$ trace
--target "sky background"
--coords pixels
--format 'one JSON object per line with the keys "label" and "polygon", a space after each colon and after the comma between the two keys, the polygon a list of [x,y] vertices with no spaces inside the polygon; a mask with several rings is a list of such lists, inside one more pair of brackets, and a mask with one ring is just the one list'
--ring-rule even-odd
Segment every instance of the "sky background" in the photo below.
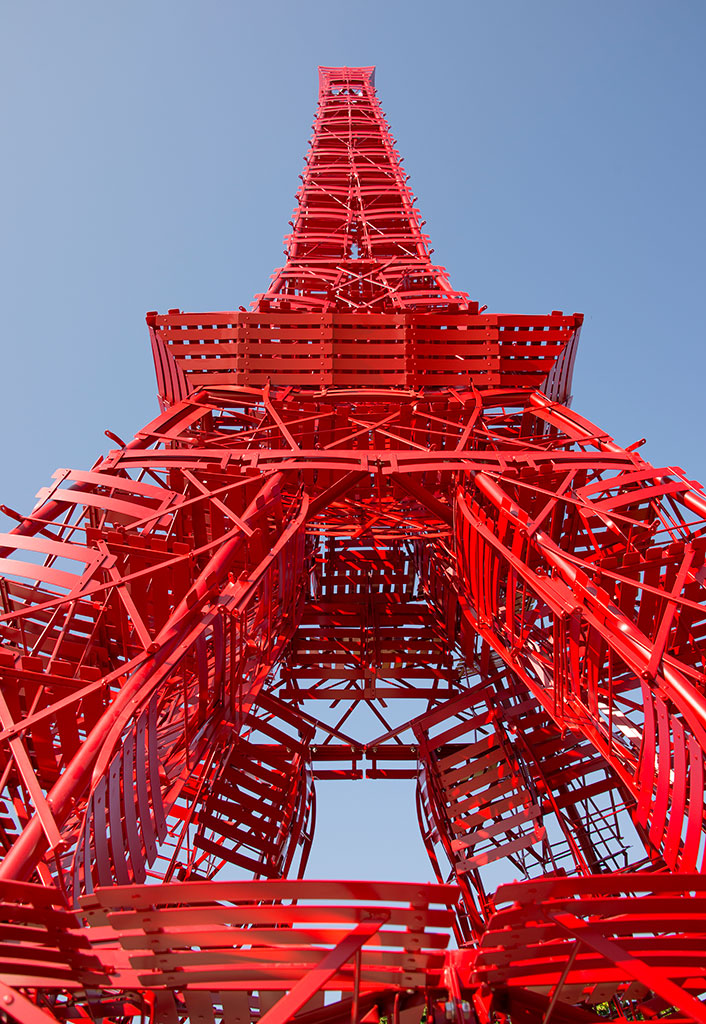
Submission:
{"label": "sky background", "polygon": [[[377,87],[435,249],[435,259],[448,268],[453,284],[496,312],[580,311],[587,314],[575,373],[574,406],[626,445],[647,436],[643,453],[657,465],[677,465],[706,481],[704,435],[704,154],[706,3],[702,0],[468,0],[464,2],[273,0],[258,5],[226,0],[0,2],[0,112],[4,153],[0,168],[0,285],[3,383],[0,501],[26,512],[56,467],[89,467],[106,447],[105,428],[127,439],[158,412],[144,313],[151,309],[219,310],[247,306],[279,263],[317,99],[317,65],[377,65]],[[319,784],[319,823],[309,876],[432,878],[416,827],[409,784]]]}

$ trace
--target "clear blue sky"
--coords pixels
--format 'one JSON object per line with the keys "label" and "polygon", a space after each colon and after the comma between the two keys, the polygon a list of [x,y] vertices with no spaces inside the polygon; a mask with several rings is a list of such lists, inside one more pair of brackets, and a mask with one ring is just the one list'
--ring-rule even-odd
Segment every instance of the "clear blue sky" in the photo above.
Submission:
{"label": "clear blue sky", "polygon": [[[0,166],[3,416],[1,501],[26,511],[56,466],[89,466],[106,444],[105,427],[127,438],[157,411],[144,314],[147,309],[221,309],[247,305],[279,262],[316,102],[317,64],[377,65],[377,84],[439,260],[449,271],[453,283],[496,312],[582,311],[587,315],[575,379],[575,406],[626,444],[647,435],[646,455],[658,464],[680,464],[696,478],[706,479],[704,443],[704,109],[706,6],[703,0],[471,0],[433,3],[416,0],[270,0],[260,5],[212,0],[13,2],[0,3],[0,103],[4,157]],[[405,786],[320,786],[320,838],[311,873],[428,878]],[[367,840],[348,828],[349,811],[363,800],[379,821]]]}

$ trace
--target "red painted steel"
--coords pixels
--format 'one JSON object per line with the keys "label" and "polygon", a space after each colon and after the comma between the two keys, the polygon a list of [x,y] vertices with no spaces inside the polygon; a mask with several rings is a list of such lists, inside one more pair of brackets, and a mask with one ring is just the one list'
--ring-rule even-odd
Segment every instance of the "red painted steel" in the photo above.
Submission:
{"label": "red painted steel", "polygon": [[[58,470],[35,508],[0,540],[0,848],[0,1011],[14,1020],[283,1023],[421,1021],[491,1024],[668,1016],[671,1021],[706,1021],[706,813],[704,798],[706,607],[706,493],[677,467],[654,467],[570,409],[571,376],[582,317],[554,311],[544,316],[491,315],[450,286],[445,270],[435,265],[367,68],[320,71],[320,102],[284,266],[250,312],[147,314],[162,412],[127,445],[119,442],[88,471]],[[416,779],[418,819],[438,884],[315,882],[303,878],[314,832],[317,779]],[[354,711],[367,707],[368,732]]]}

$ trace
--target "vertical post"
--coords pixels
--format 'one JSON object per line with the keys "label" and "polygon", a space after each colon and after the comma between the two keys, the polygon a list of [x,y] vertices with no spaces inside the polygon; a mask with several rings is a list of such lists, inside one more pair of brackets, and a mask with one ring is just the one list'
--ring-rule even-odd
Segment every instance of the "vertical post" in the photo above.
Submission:
{"label": "vertical post", "polygon": [[360,975],[361,967],[361,950],[359,947],[355,953],[354,968],[354,984],[353,997],[351,1009],[351,1024],[358,1024],[359,1012]]}
{"label": "vertical post", "polygon": [[611,757],[613,752],[613,653],[611,647],[608,650],[608,684],[609,726],[608,749],[608,756]]}
{"label": "vertical post", "polygon": [[542,1021],[542,1024],[548,1024],[559,996],[562,987],[573,965],[582,942],[577,940],[574,946],[561,975],[553,991],[551,999]]}

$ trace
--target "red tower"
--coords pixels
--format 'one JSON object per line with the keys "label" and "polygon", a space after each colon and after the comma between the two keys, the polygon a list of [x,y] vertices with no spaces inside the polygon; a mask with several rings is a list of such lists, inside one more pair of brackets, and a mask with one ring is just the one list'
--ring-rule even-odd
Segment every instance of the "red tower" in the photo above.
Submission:
{"label": "red tower", "polygon": [[[147,314],[162,411],[153,422],[86,471],[59,469],[33,511],[2,537],[0,631],[0,844],[0,1013],[28,1024],[57,1020],[322,1024],[341,1021],[563,1022],[656,1017],[706,1023],[706,886],[704,848],[706,494],[677,467],[654,468],[568,407],[581,315],[490,315],[456,290],[436,265],[375,92],[373,68],[321,68],[319,105],[285,263],[249,312]],[[419,823],[439,884],[311,881],[303,877],[313,833],[316,778],[416,778]],[[515,882],[493,887],[503,866]]]}

